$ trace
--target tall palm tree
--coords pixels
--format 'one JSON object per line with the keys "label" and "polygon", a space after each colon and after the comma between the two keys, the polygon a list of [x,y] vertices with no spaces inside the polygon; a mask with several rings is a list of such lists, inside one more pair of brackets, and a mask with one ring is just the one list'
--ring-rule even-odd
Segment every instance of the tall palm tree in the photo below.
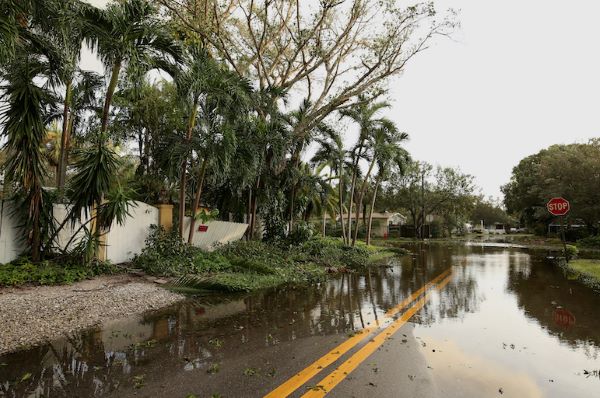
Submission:
{"label": "tall palm tree", "polygon": [[[182,149],[179,153],[180,165],[179,212],[178,216],[180,236],[183,235],[187,183],[188,179],[187,170],[193,142],[197,143],[196,148],[196,153],[201,155],[200,166],[196,183],[196,193],[192,210],[192,219],[187,242],[192,242],[195,226],[195,215],[199,204],[206,171],[210,161],[209,156],[212,151],[202,149],[203,145],[213,142],[217,134],[223,134],[241,115],[245,115],[250,103],[251,87],[249,83],[226,69],[213,59],[209,55],[204,49],[198,46],[191,46],[186,49],[185,60],[182,67],[174,72],[175,83],[183,106],[187,109],[188,117],[187,129]],[[196,140],[192,140],[196,132]]]}
{"label": "tall palm tree", "polygon": [[406,164],[410,161],[409,153],[401,146],[409,138],[407,133],[399,132],[394,125],[385,123],[380,128],[376,129],[371,139],[371,145],[373,148],[373,156],[377,164],[378,170],[374,185],[370,206],[368,223],[367,224],[366,243],[370,246],[373,214],[378,191],[382,182],[388,177],[390,169],[394,165],[398,167],[402,173]]}
{"label": "tall palm tree", "polygon": [[[338,210],[340,215],[342,235],[344,243],[348,243],[345,231],[345,227],[343,215],[344,213],[344,171],[347,152],[344,148],[341,136],[338,132],[331,128],[329,128],[325,137],[316,139],[319,147],[310,161],[317,165],[325,165],[330,168],[331,172],[336,175],[338,192]],[[330,188],[333,190],[333,186]]]}
{"label": "tall palm tree", "polygon": [[64,86],[62,120],[62,128],[56,177],[56,185],[61,193],[64,189],[68,159],[68,148],[70,137],[69,127],[71,123],[72,113],[73,91],[76,78],[79,71],[78,65],[80,60],[82,44],[84,40],[84,25],[78,15],[83,5],[80,1],[74,0],[47,1],[47,6],[52,8],[47,22],[43,25],[50,37],[56,51],[57,60],[54,72],[59,82]]}
{"label": "tall palm tree", "polygon": [[[59,155],[58,168],[59,177],[57,186],[61,191],[64,190],[66,183],[66,175],[69,162],[69,155],[73,145],[73,140],[81,125],[89,112],[96,112],[98,109],[98,98],[97,93],[104,85],[102,77],[94,72],[78,70],[75,74],[70,82],[70,87],[66,93],[68,100],[63,99],[63,104],[68,101],[68,105],[63,105],[63,110],[68,108],[68,112],[63,119],[63,125],[61,137],[61,143]],[[68,122],[64,126],[64,120]]]}
{"label": "tall palm tree", "polygon": [[16,44],[19,32],[19,24],[23,22],[20,19],[20,14],[24,11],[22,2],[15,0],[7,0],[0,3],[0,67],[4,66],[7,62],[13,58],[15,51]]}
{"label": "tall palm tree", "polygon": [[11,61],[2,77],[6,83],[3,88],[4,92],[2,98],[6,103],[1,116],[4,127],[4,133],[7,137],[5,148],[8,157],[5,166],[7,178],[16,185],[26,205],[26,216],[25,231],[30,243],[32,260],[39,261],[41,257],[41,223],[43,199],[42,185],[46,172],[42,151],[46,130],[45,126],[48,114],[48,107],[53,101],[52,94],[44,87],[35,83],[48,72],[48,65],[32,52],[21,52]]}
{"label": "tall palm tree", "polygon": [[386,102],[376,102],[360,96],[356,105],[340,112],[341,118],[345,117],[350,119],[358,125],[359,129],[359,135],[357,143],[351,152],[352,168],[351,172],[352,176],[350,188],[347,225],[348,242],[352,241],[352,245],[354,245],[358,231],[359,225],[358,226],[359,213],[362,206],[362,198],[356,201],[356,228],[352,236],[352,208],[356,192],[357,177],[360,173],[360,160],[365,157],[365,145],[373,131],[376,128],[382,123],[382,119],[376,117],[379,112],[384,109],[390,107],[390,104]]}
{"label": "tall palm tree", "polygon": [[104,101],[101,119],[101,132],[107,132],[110,109],[121,71],[125,69],[127,76],[130,80],[139,80],[150,70],[156,68],[170,69],[169,61],[178,61],[180,57],[180,51],[179,47],[169,34],[164,21],[158,14],[157,9],[146,0],[125,0],[112,3],[105,9],[101,10],[92,6],[83,7],[81,13],[86,31],[86,40],[91,47],[96,50],[109,73],[109,80]]}

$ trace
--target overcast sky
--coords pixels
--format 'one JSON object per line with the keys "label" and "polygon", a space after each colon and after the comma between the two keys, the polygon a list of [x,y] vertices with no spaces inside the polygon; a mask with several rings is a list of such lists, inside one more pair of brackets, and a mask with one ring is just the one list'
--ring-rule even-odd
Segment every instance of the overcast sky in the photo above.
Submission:
{"label": "overcast sky", "polygon": [[[501,196],[500,186],[509,180],[512,167],[521,159],[551,144],[581,142],[600,134],[600,113],[597,109],[600,92],[600,54],[598,50],[600,1],[516,0],[489,1],[481,0],[439,0],[434,2],[439,10],[451,7],[460,10],[459,17],[462,26],[452,40],[442,39],[408,65],[404,75],[392,81],[390,95],[393,105],[387,116],[395,120],[400,129],[411,134],[407,147],[414,158],[441,165],[458,166],[465,172],[474,175],[484,195]],[[88,55],[83,62],[90,67],[98,63]],[[92,4],[101,5],[106,0],[90,0]]]}
{"label": "overcast sky", "polygon": [[435,2],[438,8],[460,8],[461,31],[455,36],[456,41],[442,40],[408,66],[404,75],[392,84],[393,111],[389,115],[412,137],[407,146],[415,158],[445,165],[460,166],[463,171],[474,175],[485,195],[501,196],[499,188],[509,180],[512,168],[524,157],[552,144],[581,142],[600,134],[600,113],[598,109],[600,90],[600,54],[598,50],[600,1],[514,0],[493,1],[475,0],[445,0]]}

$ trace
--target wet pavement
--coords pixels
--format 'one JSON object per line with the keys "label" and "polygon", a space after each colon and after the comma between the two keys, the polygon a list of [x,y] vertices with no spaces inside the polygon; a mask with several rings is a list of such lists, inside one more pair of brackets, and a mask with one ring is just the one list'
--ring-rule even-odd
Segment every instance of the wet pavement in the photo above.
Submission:
{"label": "wet pavement", "polygon": [[[310,288],[285,288],[238,296],[208,296],[192,298],[173,307],[138,318],[128,318],[36,348],[0,357],[0,397],[263,397],[282,385],[294,385],[289,396],[379,397],[600,397],[600,294],[566,278],[557,267],[523,249],[472,244],[468,246],[436,245],[411,246],[414,255],[390,260],[388,264],[363,275],[347,274]],[[296,384],[299,372],[309,378]],[[359,334],[364,328],[373,332]],[[334,382],[334,388],[322,381]],[[437,277],[438,284],[428,284]]]}

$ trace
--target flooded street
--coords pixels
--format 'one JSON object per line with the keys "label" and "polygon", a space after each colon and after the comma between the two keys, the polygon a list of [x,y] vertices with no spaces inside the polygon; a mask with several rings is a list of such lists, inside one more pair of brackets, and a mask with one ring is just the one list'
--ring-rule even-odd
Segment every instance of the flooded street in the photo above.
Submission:
{"label": "flooded street", "polygon": [[[290,396],[382,397],[422,396],[459,397],[600,397],[600,294],[566,278],[560,269],[522,249],[473,245],[464,246],[438,245],[410,246],[413,255],[389,260],[388,264],[363,275],[345,274],[310,288],[285,288],[248,295],[198,297],[141,318],[126,319],[42,346],[0,357],[0,397],[261,397],[292,380],[330,352],[335,357],[326,366],[313,367],[315,374],[287,390]],[[323,388],[320,382],[351,357],[358,359],[333,389]],[[358,352],[377,342],[377,335],[382,329],[388,338],[369,355],[362,358]],[[420,289],[428,294],[420,298],[422,307],[403,305],[411,295],[418,296]],[[357,333],[365,328],[371,332],[370,338]]]}

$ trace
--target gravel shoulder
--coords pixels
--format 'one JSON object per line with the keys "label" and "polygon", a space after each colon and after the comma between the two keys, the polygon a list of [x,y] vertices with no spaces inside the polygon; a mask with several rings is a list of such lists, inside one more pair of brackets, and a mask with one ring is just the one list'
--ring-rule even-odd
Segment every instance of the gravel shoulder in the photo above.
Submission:
{"label": "gravel shoulder", "polygon": [[81,281],[72,285],[17,288],[0,288],[0,355],[45,342],[73,332],[91,327],[109,321],[164,307],[182,300],[183,296],[169,291],[143,278],[127,275],[97,277],[92,280]]}

